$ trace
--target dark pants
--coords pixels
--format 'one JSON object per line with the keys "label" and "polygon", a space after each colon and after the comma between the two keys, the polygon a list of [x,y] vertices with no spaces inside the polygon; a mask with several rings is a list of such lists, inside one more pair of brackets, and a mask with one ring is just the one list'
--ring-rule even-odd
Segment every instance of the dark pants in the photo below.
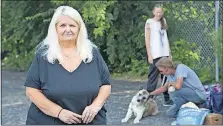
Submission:
{"label": "dark pants", "polygon": [[[161,57],[159,58],[157,58],[153,60],[153,64],[150,64],[149,69],[148,80],[147,87],[147,91],[150,92],[154,91],[156,88],[158,81],[158,77],[160,73],[160,72],[156,66],[155,65],[157,62]],[[164,99],[165,101],[169,100],[169,96],[168,91],[167,91],[163,93],[164,95]],[[161,75],[161,79],[162,81],[164,76],[162,73]],[[166,77],[164,82],[165,83],[167,78]]]}

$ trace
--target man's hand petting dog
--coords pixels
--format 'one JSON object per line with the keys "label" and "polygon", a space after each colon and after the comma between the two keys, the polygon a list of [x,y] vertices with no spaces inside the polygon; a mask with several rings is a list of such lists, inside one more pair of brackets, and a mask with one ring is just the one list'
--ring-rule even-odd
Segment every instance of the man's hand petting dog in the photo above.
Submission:
{"label": "man's hand petting dog", "polygon": [[155,115],[159,113],[158,108],[156,103],[151,97],[151,96],[147,90],[143,89],[141,89],[132,99],[129,105],[127,113],[125,117],[126,118],[124,118],[120,121],[123,123],[127,122],[131,117],[133,113],[136,117],[133,122],[135,124],[140,123],[138,122],[142,119],[140,118],[146,117],[150,115]]}

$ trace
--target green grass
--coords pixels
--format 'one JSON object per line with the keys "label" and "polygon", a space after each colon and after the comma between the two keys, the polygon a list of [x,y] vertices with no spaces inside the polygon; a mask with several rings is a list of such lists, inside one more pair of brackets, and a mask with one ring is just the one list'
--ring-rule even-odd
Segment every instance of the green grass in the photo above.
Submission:
{"label": "green grass", "polygon": [[110,75],[112,76],[111,77],[116,80],[120,80],[135,81],[147,81],[147,75],[141,76],[136,75],[129,73],[120,73],[122,74],[118,73],[114,73]]}

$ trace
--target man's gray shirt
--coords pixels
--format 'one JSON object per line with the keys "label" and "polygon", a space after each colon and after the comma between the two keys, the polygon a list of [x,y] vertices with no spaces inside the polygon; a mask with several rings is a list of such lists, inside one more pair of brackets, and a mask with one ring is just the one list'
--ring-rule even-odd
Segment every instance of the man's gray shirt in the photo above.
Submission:
{"label": "man's gray shirt", "polygon": [[169,75],[167,79],[167,82],[176,82],[177,78],[179,77],[183,77],[183,83],[182,88],[189,88],[195,91],[201,99],[206,100],[206,97],[205,90],[200,80],[194,71],[187,66],[183,64],[179,64],[176,69],[176,73],[173,75]]}

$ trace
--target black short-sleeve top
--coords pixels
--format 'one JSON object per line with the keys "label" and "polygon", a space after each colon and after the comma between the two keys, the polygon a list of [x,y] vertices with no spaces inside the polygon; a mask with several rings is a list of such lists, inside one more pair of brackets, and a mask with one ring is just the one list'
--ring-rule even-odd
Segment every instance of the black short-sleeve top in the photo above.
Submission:
{"label": "black short-sleeve top", "polygon": [[[34,88],[42,90],[42,93],[50,100],[55,103],[59,105],[63,108],[79,114],[81,115],[84,110],[86,106],[90,105],[97,96],[99,91],[99,88],[103,85],[110,85],[110,74],[107,66],[100,53],[98,49],[95,48],[92,50],[93,54],[93,60],[89,63],[85,63],[82,61],[78,68],[72,72],[68,72],[62,65],[57,62],[53,64],[48,62],[42,55],[41,51],[37,52],[35,57],[29,69],[27,74],[27,78],[25,82],[25,86]],[[65,124],[57,118],[52,117],[45,114],[38,108],[35,104],[31,103],[27,116],[26,124],[45,125]],[[106,110],[104,106],[102,108],[95,117],[93,121],[88,124],[106,124]]]}

